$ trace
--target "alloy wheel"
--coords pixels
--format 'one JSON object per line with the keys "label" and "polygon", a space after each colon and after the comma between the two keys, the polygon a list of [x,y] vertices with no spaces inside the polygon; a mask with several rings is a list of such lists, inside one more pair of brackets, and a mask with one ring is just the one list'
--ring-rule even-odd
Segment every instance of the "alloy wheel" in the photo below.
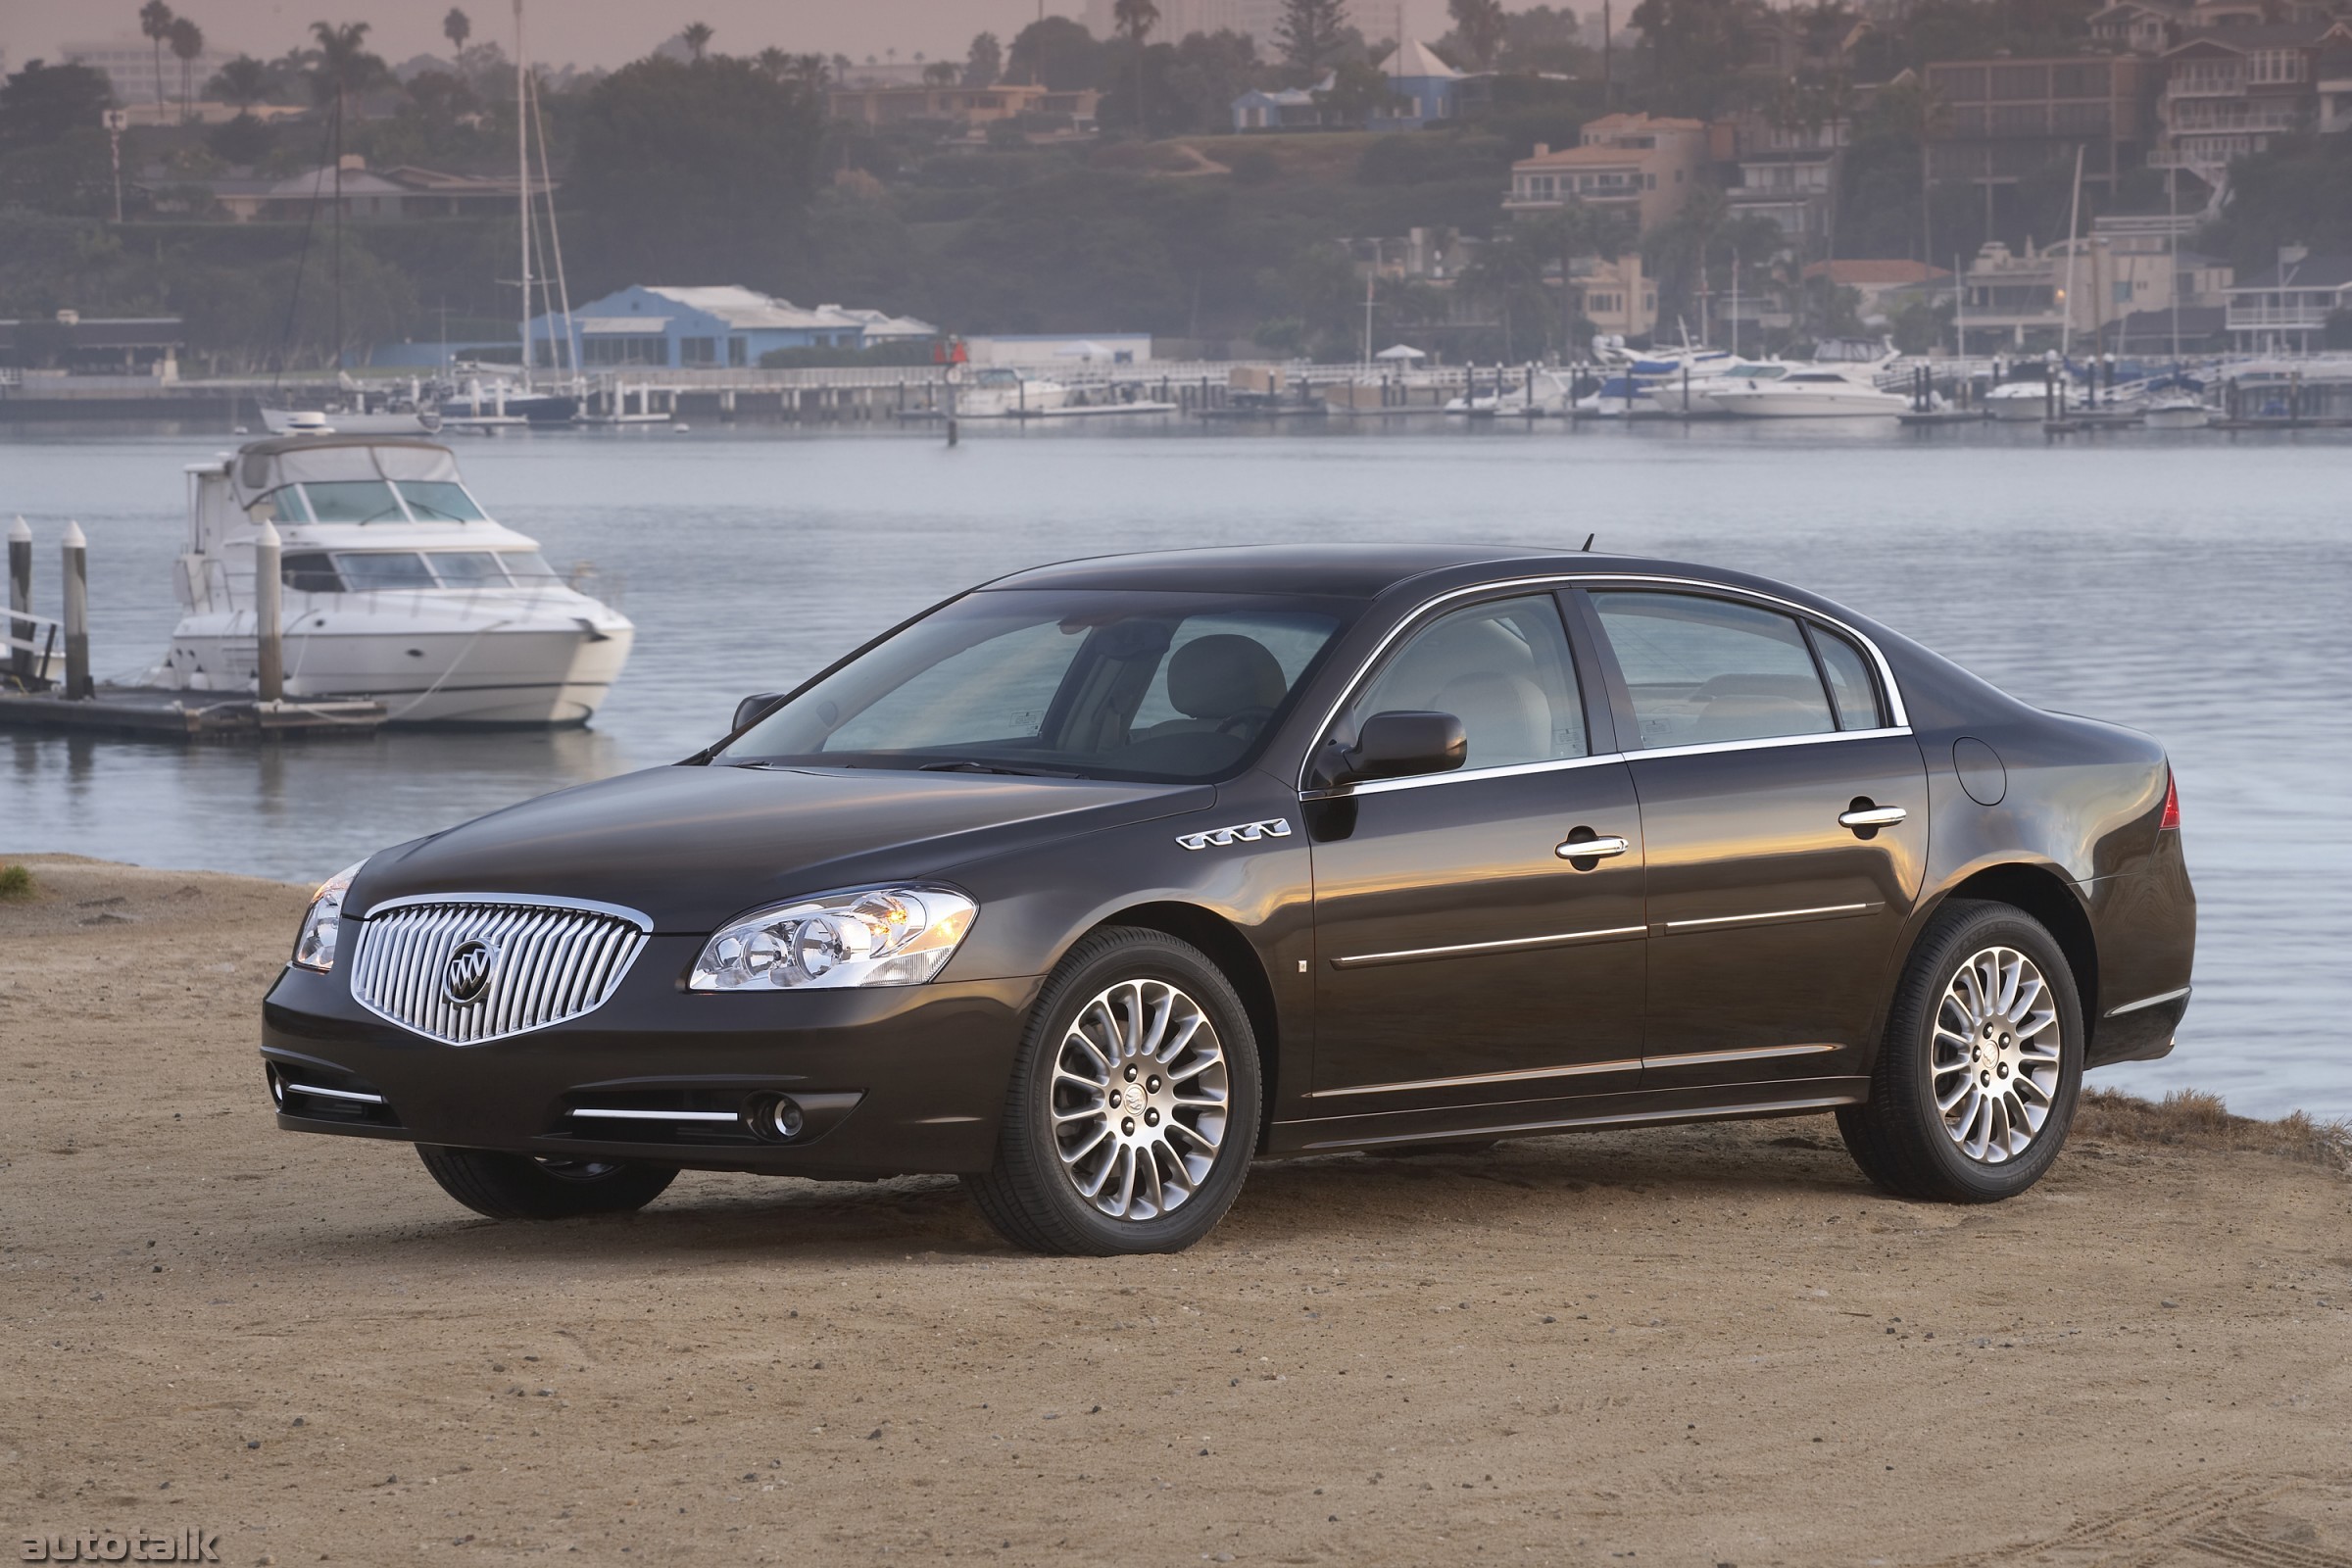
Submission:
{"label": "alloy wheel", "polygon": [[1200,1004],[1183,990],[1157,979],[1129,979],[1105,988],[1080,1008],[1062,1037],[1054,1061],[1051,1105],[1055,1146],[1063,1171],[1080,1197],[1102,1213],[1119,1220],[1145,1221],[1178,1208],[1197,1193],[1216,1162],[1229,1122],[1228,1068],[1216,1027]]}
{"label": "alloy wheel", "polygon": [[1931,1086],[1945,1133],[1965,1156],[1980,1163],[1998,1166],[2026,1152],[2051,1113],[2061,1081],[2061,1037],[2059,1014],[2046,980],[2033,958],[2013,948],[1991,947],[1980,951],[1961,964],[1944,991],[1936,1015],[1932,1048]]}

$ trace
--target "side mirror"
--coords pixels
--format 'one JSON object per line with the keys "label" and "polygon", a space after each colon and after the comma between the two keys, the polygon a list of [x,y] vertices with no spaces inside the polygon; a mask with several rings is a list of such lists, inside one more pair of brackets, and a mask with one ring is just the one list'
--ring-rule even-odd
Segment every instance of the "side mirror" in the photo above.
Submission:
{"label": "side mirror", "polygon": [[1423,710],[1395,710],[1375,713],[1362,722],[1356,744],[1338,755],[1330,782],[1335,786],[1379,779],[1413,776],[1447,771],[1460,767],[1467,757],[1465,726],[1455,714]]}
{"label": "side mirror", "polygon": [[730,733],[739,733],[762,717],[788,694],[778,692],[766,692],[745,697],[735,707]]}

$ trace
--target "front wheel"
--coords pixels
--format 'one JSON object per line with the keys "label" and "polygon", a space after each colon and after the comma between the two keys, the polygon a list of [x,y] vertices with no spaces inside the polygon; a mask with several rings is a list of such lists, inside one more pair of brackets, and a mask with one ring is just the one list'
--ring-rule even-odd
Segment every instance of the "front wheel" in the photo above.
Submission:
{"label": "front wheel", "polygon": [[1032,1015],[1007,1097],[996,1166],[963,1182],[993,1226],[1014,1246],[1049,1254],[1109,1255],[1181,1250],[1212,1230],[1237,1196],[1253,1152],[1261,1099],[1257,1048],[1247,1012],[1227,977],[1200,951],[1164,932],[1111,927],[1082,940],[1052,978]]}
{"label": "front wheel", "polygon": [[444,1191],[466,1207],[493,1219],[552,1219],[631,1211],[649,1204],[671,1184],[678,1172],[675,1166],[619,1161],[548,1157],[418,1144],[416,1148],[421,1161]]}
{"label": "front wheel", "polygon": [[2065,955],[2043,925],[2011,906],[1956,900],[1939,911],[1924,933],[1899,983],[1866,1103],[1838,1111],[1839,1130],[1856,1162],[1876,1184],[1903,1198],[1961,1202],[1994,1201],[2024,1192],[2054,1162],[2070,1127],[2083,1071],[2083,1025],[2077,987]]}

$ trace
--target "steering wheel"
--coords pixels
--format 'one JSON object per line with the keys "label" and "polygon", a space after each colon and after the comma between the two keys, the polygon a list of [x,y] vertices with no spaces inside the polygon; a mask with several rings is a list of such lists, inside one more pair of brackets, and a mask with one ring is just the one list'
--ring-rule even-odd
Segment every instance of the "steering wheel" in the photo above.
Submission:
{"label": "steering wheel", "polygon": [[[1214,726],[1214,733],[1223,734],[1236,726],[1250,725],[1250,733],[1270,719],[1274,711],[1272,708],[1263,706],[1254,706],[1240,710],[1220,720]],[[1246,734],[1236,737],[1245,740],[1250,737]]]}

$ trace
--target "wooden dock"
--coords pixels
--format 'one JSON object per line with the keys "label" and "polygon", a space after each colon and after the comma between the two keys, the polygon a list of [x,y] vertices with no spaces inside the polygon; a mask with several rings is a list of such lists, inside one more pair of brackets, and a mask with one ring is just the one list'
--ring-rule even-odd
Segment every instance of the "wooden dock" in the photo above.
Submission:
{"label": "wooden dock", "polygon": [[267,703],[248,695],[98,684],[89,698],[70,701],[53,692],[0,689],[0,727],[67,730],[175,741],[233,742],[290,738],[367,738],[376,733],[387,717],[387,709],[378,702],[326,700]]}

